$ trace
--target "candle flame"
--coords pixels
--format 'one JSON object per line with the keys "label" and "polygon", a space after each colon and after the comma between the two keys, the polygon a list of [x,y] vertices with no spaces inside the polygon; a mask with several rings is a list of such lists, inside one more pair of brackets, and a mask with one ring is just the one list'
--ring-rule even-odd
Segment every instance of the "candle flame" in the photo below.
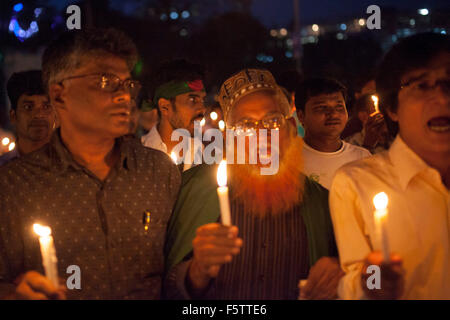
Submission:
{"label": "candle flame", "polygon": [[8,137],[4,137],[2,140],[2,145],[6,146],[10,143],[10,139]]}
{"label": "candle flame", "polygon": [[227,184],[227,164],[226,160],[222,160],[219,165],[219,167],[217,173],[217,181],[219,186],[222,187],[226,186]]}
{"label": "candle flame", "polygon": [[224,131],[225,127],[225,122],[222,120],[220,120],[218,124],[219,124],[219,129],[222,131]]}
{"label": "candle flame", "polygon": [[213,111],[213,112],[210,113],[210,118],[215,121],[216,120],[218,119],[218,114],[217,113]]}
{"label": "candle flame", "polygon": [[388,197],[386,193],[382,192],[374,196],[373,201],[374,205],[377,210],[381,210],[386,209],[386,208],[388,204]]}
{"label": "candle flame", "polygon": [[15,148],[16,144],[13,142],[11,142],[8,147],[8,150],[11,151]]}
{"label": "candle flame", "polygon": [[171,158],[175,164],[178,164],[178,160],[176,155],[175,152],[172,151],[171,154]]}
{"label": "candle flame", "polygon": [[379,99],[377,95],[372,95],[371,98],[374,104],[375,109],[375,113],[379,113],[379,103],[378,105]]}
{"label": "candle flame", "polygon": [[38,236],[42,237],[46,237],[51,235],[51,228],[47,226],[43,226],[39,224],[34,224],[33,227],[34,231]]}
{"label": "candle flame", "polygon": [[203,118],[202,119],[200,122],[200,126],[204,126],[206,122],[206,120],[207,119]]}

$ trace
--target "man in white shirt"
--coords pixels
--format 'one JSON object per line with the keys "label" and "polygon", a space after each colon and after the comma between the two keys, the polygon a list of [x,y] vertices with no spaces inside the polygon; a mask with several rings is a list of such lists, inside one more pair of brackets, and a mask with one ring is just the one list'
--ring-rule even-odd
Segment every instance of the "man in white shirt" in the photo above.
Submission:
{"label": "man in white shirt", "polygon": [[154,88],[151,95],[153,99],[150,104],[146,104],[147,108],[155,108],[158,112],[159,122],[145,135],[141,139],[144,146],[156,149],[171,155],[174,148],[180,142],[176,140],[172,142],[172,133],[178,129],[182,136],[187,137],[183,141],[188,142],[184,149],[186,154],[174,154],[176,163],[183,162],[183,171],[187,170],[195,164],[201,163],[202,151],[203,146],[202,141],[194,138],[194,122],[202,120],[206,109],[204,105],[204,100],[206,96],[203,80],[204,74],[202,68],[198,65],[192,64],[184,60],[173,60],[162,65],[155,74],[152,86],[150,87]]}
{"label": "man in white shirt", "polygon": [[[338,293],[342,299],[450,299],[450,199],[449,195],[450,175],[450,37],[442,34],[420,34],[405,39],[393,47],[382,62],[376,82],[382,111],[392,131],[399,134],[388,151],[344,166],[337,172],[330,191],[330,205],[342,267],[346,274],[340,281]],[[390,261],[384,261],[380,253],[380,239],[375,229],[373,197],[380,192],[385,192],[389,198],[387,219],[385,229],[389,245]],[[380,265],[381,288],[368,289],[368,265]]]}
{"label": "man in white shirt", "polygon": [[346,88],[336,80],[323,78],[312,78],[301,83],[296,91],[295,99],[297,110],[297,115],[305,130],[303,149],[304,163],[304,173],[327,189],[329,189],[336,170],[345,164],[371,155],[369,151],[361,147],[355,146],[343,141],[340,137],[346,125],[348,118],[346,106]]}

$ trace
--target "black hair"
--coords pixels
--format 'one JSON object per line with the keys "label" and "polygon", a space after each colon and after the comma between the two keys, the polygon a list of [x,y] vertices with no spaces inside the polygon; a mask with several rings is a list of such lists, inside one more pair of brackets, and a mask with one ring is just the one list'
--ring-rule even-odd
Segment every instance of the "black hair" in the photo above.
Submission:
{"label": "black hair", "polygon": [[368,94],[363,94],[365,95],[360,96],[354,103],[353,107],[352,112],[355,116],[359,112],[370,112],[370,107],[374,105],[374,103],[372,99],[372,95]]}
{"label": "black hair", "polygon": [[295,91],[295,102],[297,110],[305,111],[305,106],[308,100],[312,97],[317,96],[323,94],[330,94],[338,92],[341,92],[345,102],[347,102],[347,88],[343,84],[338,81],[334,79],[328,78],[310,78],[300,83],[298,87]]}
{"label": "black hair", "polygon": [[133,42],[126,34],[119,30],[112,28],[85,28],[87,29],[66,31],[58,38],[51,43],[44,52],[42,60],[42,67],[44,87],[48,88],[49,83],[54,83],[62,80],[62,78],[80,66],[82,58],[86,56],[94,56],[103,57],[105,53],[125,60],[131,72],[138,59],[137,48]]}
{"label": "black hair", "polygon": [[17,110],[17,105],[19,98],[23,95],[46,95],[42,80],[42,72],[39,70],[31,70],[29,71],[18,72],[12,74],[7,83],[7,93],[11,103],[11,107],[13,110]]}
{"label": "black hair", "polygon": [[[161,63],[159,67],[155,69],[155,71],[148,86],[148,97],[152,99],[157,88],[162,85],[171,81],[185,81],[187,82],[205,78],[205,74],[204,67],[198,64],[192,63],[184,59],[177,59],[173,60],[167,61]],[[161,117],[159,107],[158,109],[158,116]],[[174,105],[174,99],[171,99],[172,104]]]}
{"label": "black hair", "polygon": [[386,55],[380,65],[376,79],[376,87],[380,100],[379,106],[381,111],[384,115],[391,135],[395,136],[398,131],[398,124],[392,121],[387,114],[387,110],[396,113],[398,105],[398,93],[401,87],[401,79],[407,73],[425,66],[435,57],[442,52],[450,52],[450,38],[448,35],[433,33],[422,33],[403,39],[392,47]]}

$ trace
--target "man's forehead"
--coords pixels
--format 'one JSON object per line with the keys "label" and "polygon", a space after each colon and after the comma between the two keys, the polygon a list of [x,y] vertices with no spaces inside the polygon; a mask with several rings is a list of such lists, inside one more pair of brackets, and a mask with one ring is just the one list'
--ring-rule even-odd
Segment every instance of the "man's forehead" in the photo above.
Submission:
{"label": "man's forehead", "polygon": [[22,94],[19,99],[22,102],[34,102],[45,101],[49,101],[49,97],[46,95],[45,94],[41,95],[34,95]]}
{"label": "man's forehead", "polygon": [[110,56],[104,57],[106,58],[101,58],[95,55],[87,55],[81,58],[80,68],[78,68],[78,72],[83,73],[83,72],[96,73],[112,73],[118,76],[123,76],[128,77],[130,74],[127,64],[125,60],[118,57]]}
{"label": "man's forehead", "polygon": [[194,97],[198,97],[202,98],[206,97],[206,92],[204,91],[191,91],[193,92],[189,92],[178,95],[175,97],[185,98]]}
{"label": "man's forehead", "polygon": [[309,103],[318,103],[330,101],[334,101],[338,100],[343,102],[344,98],[341,92],[336,92],[332,93],[322,94],[310,97],[308,100]]}
{"label": "man's forehead", "polygon": [[232,112],[237,118],[260,118],[264,117],[269,114],[278,113],[281,111],[274,96],[265,94],[255,93],[243,98],[234,105]]}
{"label": "man's forehead", "polygon": [[427,75],[434,72],[439,72],[442,70],[446,70],[447,74],[450,72],[450,52],[443,52],[435,56],[430,62],[429,62],[427,66],[417,68],[406,73],[402,77],[402,82],[407,82],[413,79],[425,77]]}

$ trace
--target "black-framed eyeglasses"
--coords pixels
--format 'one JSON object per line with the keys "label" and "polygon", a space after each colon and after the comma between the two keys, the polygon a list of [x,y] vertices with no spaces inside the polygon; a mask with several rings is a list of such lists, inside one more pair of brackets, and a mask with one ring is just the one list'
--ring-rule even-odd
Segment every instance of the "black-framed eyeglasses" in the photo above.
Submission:
{"label": "black-framed eyeglasses", "polygon": [[137,97],[141,88],[141,84],[137,80],[129,79],[122,80],[117,76],[113,74],[107,73],[94,73],[90,74],[68,77],[63,79],[59,82],[61,83],[66,80],[68,80],[86,77],[97,77],[97,84],[100,89],[106,92],[111,92],[109,93],[115,92],[121,87],[122,87],[129,92],[132,99],[138,98]]}

